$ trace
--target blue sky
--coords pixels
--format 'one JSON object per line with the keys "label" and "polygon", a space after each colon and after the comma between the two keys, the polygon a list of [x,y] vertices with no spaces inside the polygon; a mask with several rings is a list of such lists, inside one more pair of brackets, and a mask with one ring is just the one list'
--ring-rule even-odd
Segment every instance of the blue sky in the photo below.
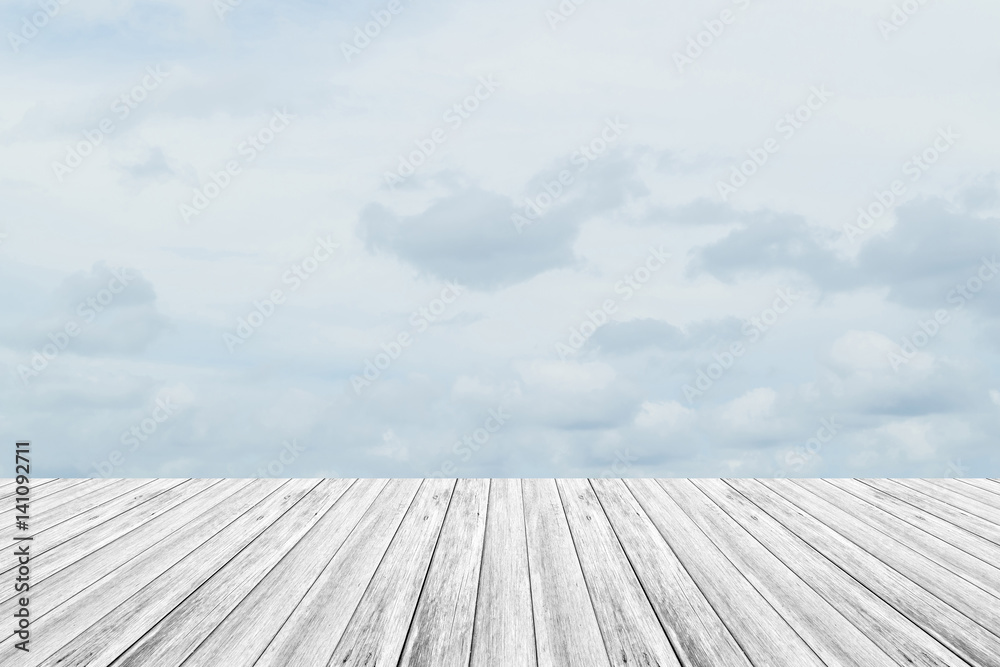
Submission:
{"label": "blue sky", "polygon": [[429,476],[995,476],[999,474],[1000,206],[996,2],[928,3],[861,2],[721,1],[676,5],[648,2],[258,2],[53,0],[46,15],[38,2],[6,2],[0,12],[0,312],[0,435],[34,441],[37,474],[52,476]]}

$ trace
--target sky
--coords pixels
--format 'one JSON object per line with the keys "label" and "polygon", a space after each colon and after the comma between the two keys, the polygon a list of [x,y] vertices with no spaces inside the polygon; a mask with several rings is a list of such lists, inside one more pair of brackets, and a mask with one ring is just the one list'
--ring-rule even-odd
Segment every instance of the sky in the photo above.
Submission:
{"label": "sky", "polygon": [[253,0],[10,0],[0,8],[0,430],[3,440],[31,439],[36,476],[84,477],[322,476],[461,477],[731,476],[928,477],[1000,475],[1000,165],[997,2],[723,0],[691,3],[589,0],[264,2]]}

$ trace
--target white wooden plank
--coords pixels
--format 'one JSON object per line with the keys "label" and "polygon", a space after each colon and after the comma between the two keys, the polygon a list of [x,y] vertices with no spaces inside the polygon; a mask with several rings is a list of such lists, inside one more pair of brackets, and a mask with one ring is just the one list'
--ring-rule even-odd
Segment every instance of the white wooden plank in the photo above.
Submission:
{"label": "white wooden plank", "polygon": [[[136,587],[119,593],[100,595],[95,591],[86,596],[87,601],[107,596],[101,603],[105,610],[103,614],[94,613],[82,632],[40,663],[44,667],[91,667],[95,665],[108,665],[183,600],[192,593],[306,496],[317,484],[317,480],[288,480],[266,497],[238,515],[225,517],[230,520],[200,545],[150,581],[135,581]],[[89,604],[90,611],[97,612],[97,605]],[[107,605],[113,599],[115,604]]]}
{"label": "white wooden plank", "polygon": [[689,480],[661,480],[661,484],[673,499],[742,574],[825,663],[857,667],[895,667],[895,662],[842,614],[736,522]]}
{"label": "white wooden plank", "polygon": [[410,627],[399,665],[450,667],[467,667],[470,662],[472,638],[475,620],[488,507],[490,479],[460,479],[457,483]]}
{"label": "white wooden plank", "polygon": [[775,491],[772,487],[794,486],[789,482],[731,479],[726,482],[738,490],[755,504],[884,600],[966,660],[975,665],[998,666],[995,656],[1000,655],[1000,639],[970,618],[964,615],[820,520]]}
{"label": "white wooden plank", "polygon": [[894,481],[942,502],[957,508],[986,521],[992,524],[996,530],[1000,532],[1000,511],[992,505],[970,497],[966,494],[957,492],[944,485],[935,483],[931,480],[909,479],[899,479]]}
{"label": "white wooden plank", "polygon": [[386,486],[387,480],[363,479],[357,481],[336,504],[268,574],[211,633],[183,663],[184,667],[253,666],[331,560]]}
{"label": "white wooden plank", "polygon": [[1000,494],[983,488],[977,483],[982,483],[982,480],[951,478],[943,479],[928,479],[926,481],[934,485],[943,487],[955,492],[976,500],[989,506],[996,510],[996,514],[1000,514]]}
{"label": "white wooden plank", "polygon": [[776,612],[753,586],[734,566],[656,481],[645,479],[626,480],[626,484],[667,543],[690,574],[750,659],[756,665],[787,665],[823,667],[823,663],[781,615]]}
{"label": "white wooden plank", "polygon": [[[87,641],[112,644],[111,649],[105,649],[105,656],[112,656],[125,640],[144,633],[111,663],[112,667],[141,667],[145,665],[179,664],[229,615],[246,596],[309,531],[330,512],[354,481],[335,479],[322,481],[291,507],[188,597],[171,609],[177,596],[165,586],[180,588],[191,586],[195,577],[189,573],[176,572],[174,578],[162,577],[148,586],[135,598],[128,600],[133,606],[142,601],[142,612],[128,617],[119,612],[110,615],[84,633]],[[165,610],[170,611],[155,623],[156,616]],[[154,622],[152,628],[145,631]]]}
{"label": "white wooden plank", "polygon": [[620,479],[593,479],[592,484],[604,510],[644,590],[683,665],[711,665],[715,667],[751,667],[751,663],[739,645],[631,493]]}
{"label": "white wooden plank", "polygon": [[[19,656],[20,664],[26,667],[37,665],[131,596],[135,592],[166,571],[281,486],[282,482],[271,480],[256,480],[233,493],[210,512],[204,512],[204,507],[195,507],[185,526],[169,534],[164,534],[144,551],[113,571],[104,570],[107,575],[81,590],[80,583],[71,579],[64,581],[65,587],[53,589],[49,582],[62,578],[62,572],[39,585],[46,591],[36,591],[31,604],[43,612],[37,611],[33,626],[35,631],[30,656]],[[4,647],[0,652],[0,663],[11,658]],[[90,566],[102,564],[89,558],[82,561]],[[113,557],[115,542],[105,554]],[[65,594],[70,590],[80,592],[71,598]]]}
{"label": "white wooden plank", "polygon": [[346,628],[328,664],[333,665],[389,665],[398,663],[414,613],[453,493],[456,481],[447,479],[427,479],[422,485]]}
{"label": "white wooden plank", "polygon": [[881,560],[944,601],[996,634],[1000,635],[1000,607],[996,598],[906,545],[889,537],[831,503],[796,484],[789,482],[773,487],[781,495]]}
{"label": "white wooden plank", "polygon": [[877,596],[864,586],[722,480],[692,480],[700,489],[765,547],[863,632],[898,664],[925,667],[966,667],[967,663],[945,647],[904,615]]}
{"label": "white wooden plank", "polygon": [[555,480],[550,479],[524,479],[522,487],[527,538],[529,569],[535,629],[537,662],[540,667],[550,667],[570,665],[606,666],[610,664],[607,653],[566,519]]}
{"label": "white wooden plank", "polygon": [[904,527],[909,525],[934,535],[947,542],[988,563],[1000,562],[1000,546],[967,531],[946,520],[925,512],[893,495],[858,480],[826,480],[892,515],[901,522]]}
{"label": "white wooden plank", "polygon": [[906,545],[930,559],[995,596],[1000,595],[1000,569],[964,550],[965,545],[974,548],[973,537],[964,531],[944,522],[944,532],[950,539],[944,539],[931,532],[909,524],[872,503],[866,501],[866,497],[879,492],[870,487],[851,480],[795,480],[798,484],[855,516],[890,537]]}
{"label": "white wooden plank", "polygon": [[917,508],[923,512],[945,520],[971,533],[1000,546],[1000,526],[952,505],[893,480],[883,479],[863,479],[859,481],[881,490]]}
{"label": "white wooden plank", "polygon": [[490,484],[489,503],[479,592],[473,637],[470,667],[492,667],[500,665],[536,666],[534,627],[532,612],[524,516],[520,479],[493,479]]}
{"label": "white wooden plank", "polygon": [[642,664],[680,667],[680,662],[611,526],[602,506],[587,479],[561,479],[557,484],[573,539],[611,664],[620,667]]}
{"label": "white wooden plank", "polygon": [[326,665],[399,526],[412,502],[421,482],[415,479],[395,479],[390,481],[311,587],[256,663],[254,667],[310,667]]}

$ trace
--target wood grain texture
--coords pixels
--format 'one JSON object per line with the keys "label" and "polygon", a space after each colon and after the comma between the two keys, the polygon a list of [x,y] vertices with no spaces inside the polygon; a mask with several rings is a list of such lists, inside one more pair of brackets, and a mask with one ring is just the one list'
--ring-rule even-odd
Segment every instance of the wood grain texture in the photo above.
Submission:
{"label": "wood grain texture", "polygon": [[[179,662],[188,656],[277,564],[334,506],[352,484],[353,480],[322,480],[225,564],[190,595],[173,608],[167,606],[173,601],[159,589],[166,583],[163,577],[143,592],[147,600],[153,598],[162,611],[165,607],[170,611],[111,663],[115,667],[140,667],[144,665]],[[149,625],[140,622],[124,623],[120,613],[101,621],[120,634],[129,634],[122,630],[138,624],[140,631]],[[150,602],[142,613],[149,615]],[[241,530],[242,526],[234,523],[233,530]],[[184,581],[186,586],[192,577],[188,574]],[[89,635],[97,634],[92,627]]]}
{"label": "wood grain texture", "polygon": [[792,484],[787,481],[731,479],[726,481],[776,520],[892,606],[973,665],[1000,667],[1000,638],[912,581],[817,518],[792,503],[772,488]]}
{"label": "wood grain texture", "polygon": [[652,665],[680,667],[680,662],[623,550],[589,481],[585,479],[562,479],[557,484],[573,539],[611,664],[623,667],[629,665]]}
{"label": "wood grain texture", "polygon": [[421,484],[420,480],[405,479],[390,481],[313,584],[255,664],[256,667],[310,667],[314,665],[326,665],[410,506]]}
{"label": "wood grain texture", "polygon": [[451,667],[465,667],[469,664],[479,587],[489,497],[490,479],[460,479],[457,484],[411,624],[399,665]]}
{"label": "wood grain texture", "polygon": [[[96,565],[100,578],[82,590],[82,582],[73,577],[54,576],[39,586],[48,588],[49,594],[36,592],[32,602],[39,610],[33,624],[36,633],[29,659],[20,658],[22,664],[31,667],[38,664],[107,614],[215,535],[234,520],[280,487],[283,482],[270,480],[256,480],[248,484],[242,480],[242,487],[221,503],[220,511],[204,513],[204,507],[190,506],[191,514],[185,517],[185,526],[171,533],[156,535],[141,553],[113,570],[115,575],[98,560],[85,559],[87,565]],[[66,593],[47,585],[56,580],[67,588],[87,593],[65,598]],[[0,650],[0,663],[10,658],[6,648]],[[115,557],[114,542],[107,553],[101,555]],[[61,596],[64,600],[52,609]]]}
{"label": "wood grain texture", "polygon": [[[375,480],[35,479],[32,503],[36,531],[31,564],[32,651],[15,653],[9,625],[0,648],[0,664],[16,667],[286,667],[360,665],[456,667],[539,666],[793,667],[1000,667],[1000,545],[993,541],[1000,509],[1000,483],[986,479],[884,480],[484,480]],[[12,618],[16,600],[12,590],[0,593],[0,617]],[[0,480],[0,494],[13,491],[11,480]]]}
{"label": "wood grain texture", "polygon": [[995,597],[956,575],[915,550],[877,530],[833,504],[791,482],[776,485],[778,493],[899,572],[967,616],[974,619],[985,628],[1000,636],[1000,605]]}
{"label": "wood grain texture", "polygon": [[750,667],[751,663],[730,632],[629,490],[620,479],[594,479],[592,484],[604,510],[663,628],[684,665],[711,665],[719,667]]}
{"label": "wood grain texture", "polygon": [[385,487],[387,480],[364,479],[356,481],[344,495],[267,575],[183,662],[184,667],[214,667],[218,665],[254,665],[258,659],[340,548]]}
{"label": "wood grain texture", "polygon": [[40,663],[45,667],[84,667],[109,664],[180,603],[303,499],[317,484],[317,480],[288,480],[244,512],[232,514],[236,517],[172,566],[116,605],[72,640]]}
{"label": "wood grain texture", "polygon": [[[995,596],[1000,595],[1000,569],[964,550],[963,546],[972,544],[971,535],[945,524],[955,533],[949,542],[927,531],[900,522],[895,516],[863,500],[866,491],[874,493],[875,489],[859,484],[842,486],[839,481],[811,480],[794,480],[801,486],[859,518],[869,525],[907,546]],[[850,487],[859,490],[859,496],[852,495],[849,491]]]}
{"label": "wood grain texture", "polygon": [[555,480],[549,479],[522,480],[522,496],[524,507],[535,632],[538,667],[551,667],[569,665],[608,666],[609,660],[593,606],[575,549]]}
{"label": "wood grain texture", "polygon": [[37,583],[68,566],[95,552],[106,545],[129,536],[131,532],[219,483],[218,479],[197,479],[175,484],[178,480],[160,480],[171,487],[157,493],[157,489],[144,488],[129,497],[136,502],[123,503],[120,507],[123,511],[112,517],[105,517],[103,507],[76,518],[82,523],[66,522],[53,529],[52,541],[59,543],[44,552],[44,558],[38,559],[33,568],[33,577]]}
{"label": "wood grain texture", "polygon": [[1000,531],[1000,510],[989,504],[955,491],[941,484],[936,484],[929,480],[913,479],[901,479],[894,482],[920,492],[930,497],[959,509],[992,525],[995,530]]}
{"label": "wood grain texture", "polygon": [[1000,518],[1000,494],[984,488],[978,484],[982,480],[972,480],[952,478],[944,479],[930,479],[925,481],[935,486],[939,486],[980,502],[993,508],[994,512],[992,521],[996,523]]}
{"label": "wood grain texture", "polygon": [[537,663],[536,658],[524,515],[520,479],[495,479],[490,482],[488,510],[470,665],[474,667],[492,667],[496,665],[519,665],[534,667]]}
{"label": "wood grain texture", "polygon": [[901,483],[897,480],[881,479],[862,479],[860,481],[908,503],[925,513],[945,520],[977,536],[987,540],[996,545],[1000,545],[1000,526],[990,521]]}
{"label": "wood grain texture", "polygon": [[895,663],[873,642],[844,616],[709,498],[690,480],[661,480],[661,484],[677,504],[702,530],[735,567],[785,620],[825,663],[857,667],[892,667]]}
{"label": "wood grain texture", "polygon": [[424,481],[359,603],[328,664],[371,667],[398,663],[413,616],[456,484],[455,480],[429,479]]}
{"label": "wood grain texture", "polygon": [[830,604],[853,623],[898,664],[926,667],[965,667],[966,663],[915,624],[766,513],[722,480],[692,480],[700,489],[765,547],[805,581]]}
{"label": "wood grain texture", "polygon": [[1000,546],[967,531],[946,520],[925,512],[894,496],[870,485],[854,480],[827,480],[827,482],[845,490],[888,513],[898,520],[902,529],[916,528],[933,535],[988,563],[1000,563]]}
{"label": "wood grain texture", "polygon": [[780,665],[789,664],[820,667],[824,664],[781,615],[776,612],[753,586],[684,512],[656,480],[626,480],[628,487],[668,544],[723,620],[754,665]]}
{"label": "wood grain texture", "polygon": [[[149,559],[170,557],[171,541],[163,542],[166,537],[178,535],[185,527],[198,520],[200,516],[211,517],[216,503],[196,496],[172,511],[128,533],[118,536],[86,556],[80,557],[70,549],[57,548],[33,564],[33,569],[45,576],[32,585],[32,610],[36,624],[48,613],[86,591],[88,598],[100,589],[89,590],[92,586],[105,579],[104,585],[108,585],[123,574],[117,570],[139,556]],[[248,485],[248,480],[226,480],[213,487],[219,489],[219,496],[211,500],[222,502],[231,494]],[[0,604],[0,614],[13,613],[15,599],[11,598]],[[60,559],[55,566],[48,565],[59,555]],[[56,570],[48,569],[62,565]]]}

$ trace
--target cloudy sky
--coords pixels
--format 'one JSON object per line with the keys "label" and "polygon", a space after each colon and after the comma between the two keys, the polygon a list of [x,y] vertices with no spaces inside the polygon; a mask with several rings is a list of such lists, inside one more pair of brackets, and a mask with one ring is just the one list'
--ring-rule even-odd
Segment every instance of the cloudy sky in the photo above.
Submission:
{"label": "cloudy sky", "polygon": [[253,0],[10,0],[0,12],[0,409],[1,436],[33,440],[36,474],[44,476],[600,476],[1000,476],[1000,227],[997,2],[895,3],[891,0],[654,2],[589,0],[264,2]]}

